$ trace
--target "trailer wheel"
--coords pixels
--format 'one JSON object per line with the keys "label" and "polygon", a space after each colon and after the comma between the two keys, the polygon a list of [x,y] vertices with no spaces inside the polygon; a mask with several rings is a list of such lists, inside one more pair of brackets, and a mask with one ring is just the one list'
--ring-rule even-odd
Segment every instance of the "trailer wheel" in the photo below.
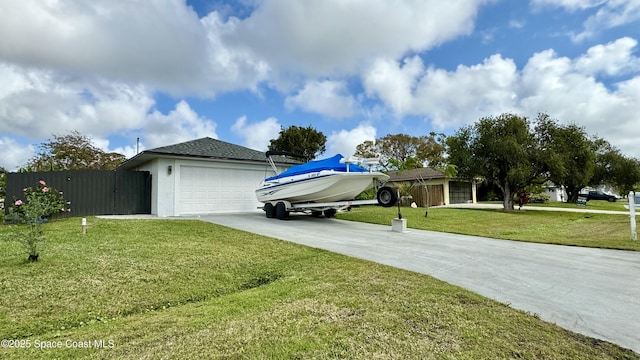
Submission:
{"label": "trailer wheel", "polygon": [[282,220],[287,220],[289,217],[289,213],[286,209],[286,206],[284,202],[278,202],[275,207],[275,215],[277,219]]}
{"label": "trailer wheel", "polygon": [[320,218],[318,217],[322,216],[322,211],[312,211],[311,214],[313,217]]}
{"label": "trailer wheel", "polygon": [[337,210],[335,209],[326,209],[328,210],[324,210],[324,214],[325,218],[332,218],[336,216]]}
{"label": "trailer wheel", "polygon": [[394,205],[398,201],[397,190],[393,188],[388,186],[384,186],[379,189],[377,193],[377,198],[378,204],[384,207],[390,207]]}
{"label": "trailer wheel", "polygon": [[266,203],[264,207],[264,209],[267,218],[273,218],[275,215],[275,211],[274,207],[272,203]]}

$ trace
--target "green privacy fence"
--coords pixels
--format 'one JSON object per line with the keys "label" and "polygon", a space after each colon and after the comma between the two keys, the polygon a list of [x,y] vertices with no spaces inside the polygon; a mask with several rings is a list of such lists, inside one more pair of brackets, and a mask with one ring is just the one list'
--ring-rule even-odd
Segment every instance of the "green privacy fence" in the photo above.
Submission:
{"label": "green privacy fence", "polygon": [[44,181],[50,186],[62,192],[64,197],[69,203],[70,212],[59,213],[63,216],[119,215],[136,214],[151,214],[151,174],[146,171],[119,171],[97,170],[75,170],[73,171],[12,173],[7,173],[5,210],[5,214],[9,213],[8,209],[15,199],[19,199],[23,194],[23,189],[27,187],[35,187],[40,180]]}

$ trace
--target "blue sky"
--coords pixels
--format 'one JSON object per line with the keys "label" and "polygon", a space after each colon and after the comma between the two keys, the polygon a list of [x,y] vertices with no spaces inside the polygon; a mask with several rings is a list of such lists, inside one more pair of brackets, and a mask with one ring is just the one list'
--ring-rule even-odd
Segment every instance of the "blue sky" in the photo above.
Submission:
{"label": "blue sky", "polygon": [[37,145],[52,137],[74,131],[90,136],[101,149],[135,155],[137,137],[143,150],[208,136],[262,150],[282,127],[310,125],[328,135],[327,154],[350,154],[358,143],[391,134],[425,135],[433,131],[448,134],[483,117],[510,112],[533,118],[542,111],[564,123],[584,125],[588,133],[605,138],[628,155],[640,157],[640,63],[638,47],[640,36],[640,0],[438,0],[351,0],[295,1],[246,0],[52,1],[29,0],[0,2],[0,165],[13,171],[33,156]]}

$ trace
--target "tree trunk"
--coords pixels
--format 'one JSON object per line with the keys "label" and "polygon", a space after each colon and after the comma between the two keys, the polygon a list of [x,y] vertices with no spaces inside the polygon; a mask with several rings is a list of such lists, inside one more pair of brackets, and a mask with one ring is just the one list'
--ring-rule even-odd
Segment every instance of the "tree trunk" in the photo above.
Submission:
{"label": "tree trunk", "polygon": [[505,182],[501,189],[503,193],[503,206],[504,210],[510,211],[514,210],[514,205],[513,196],[508,182]]}
{"label": "tree trunk", "polygon": [[565,189],[566,189],[567,195],[567,202],[570,203],[577,203],[578,198],[581,188],[567,186]]}

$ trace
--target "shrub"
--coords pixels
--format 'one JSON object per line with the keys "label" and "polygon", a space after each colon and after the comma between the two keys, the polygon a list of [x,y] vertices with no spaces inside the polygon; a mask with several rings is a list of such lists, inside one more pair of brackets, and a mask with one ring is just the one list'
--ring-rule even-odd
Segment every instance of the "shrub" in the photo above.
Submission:
{"label": "shrub", "polygon": [[371,200],[376,198],[376,189],[372,187],[364,191],[358,195],[356,196],[355,200]]}
{"label": "shrub", "polygon": [[531,194],[530,197],[530,203],[548,203],[550,200],[550,196],[546,194],[542,193],[537,193],[535,194]]}
{"label": "shrub", "polygon": [[520,208],[530,202],[530,194],[529,192],[525,190],[521,190],[514,195],[514,200],[516,201]]}
{"label": "shrub", "polygon": [[500,196],[493,191],[489,191],[486,196],[486,201],[498,201],[502,200]]}
{"label": "shrub", "polygon": [[39,256],[38,251],[38,244],[45,240],[43,228],[43,224],[53,215],[65,210],[66,203],[62,194],[55,189],[49,186],[41,179],[35,189],[30,187],[23,189],[24,197],[20,199],[15,199],[10,206],[7,220],[14,224],[11,236],[12,239],[21,243],[27,251],[29,256],[28,261],[37,261]]}

